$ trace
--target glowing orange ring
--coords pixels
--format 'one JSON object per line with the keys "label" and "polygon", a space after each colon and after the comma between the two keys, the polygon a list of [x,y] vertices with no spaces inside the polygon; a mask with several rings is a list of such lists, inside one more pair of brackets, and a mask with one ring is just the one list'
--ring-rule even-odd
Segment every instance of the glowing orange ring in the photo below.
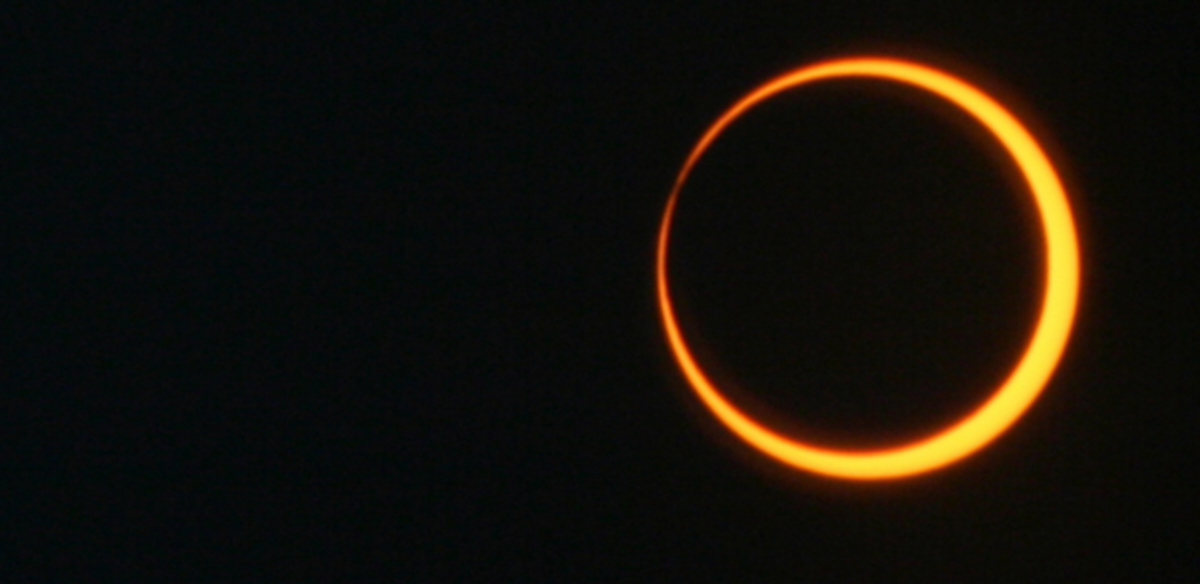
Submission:
{"label": "glowing orange ring", "polygon": [[[783,75],[758,88],[732,106],[706,132],[686,160],[670,194],[660,228],[656,267],[658,299],[666,335],[679,365],[702,402],[731,431],[752,446],[783,463],[811,472],[851,479],[886,479],[921,473],[946,465],[973,453],[1000,435],[1026,411],[1042,390],[1059,361],[1072,327],[1079,286],[1078,247],[1072,215],[1063,187],[1050,161],[1033,137],[1014,116],[988,95],[956,77],[920,64],[881,58],[849,58],[818,63]],[[1034,196],[1045,237],[1046,281],[1042,310],[1036,329],[1019,364],[988,402],[952,426],[928,438],[894,448],[863,452],[836,451],[806,444],[781,435],[759,424],[728,401],[706,376],[690,352],[679,329],[668,292],[667,253],[670,226],[678,195],[694,165],[719,134],[745,111],[777,93],[816,80],[857,76],[877,78],[909,84],[930,92],[953,103],[982,123],[1000,142],[1017,163]]]}

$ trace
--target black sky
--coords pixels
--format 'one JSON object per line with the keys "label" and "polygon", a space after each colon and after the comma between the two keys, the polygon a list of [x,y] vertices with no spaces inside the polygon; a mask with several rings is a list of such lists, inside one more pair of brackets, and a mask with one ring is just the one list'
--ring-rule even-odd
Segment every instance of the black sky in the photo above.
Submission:
{"label": "black sky", "polygon": [[[0,164],[5,428],[0,470],[0,580],[517,582],[1062,581],[1189,579],[1195,568],[1195,299],[1196,21],[1189,13],[1145,6],[1116,11],[963,7],[933,11],[844,3],[788,3],[768,10],[729,6],[494,6],[197,10],[149,6],[110,11],[46,6],[13,15],[0,28],[0,134],[6,155]],[[655,233],[669,187],[694,141],[736,98],[775,75],[822,58],[862,53],[924,59],[970,76],[1015,102],[1064,167],[1081,234],[1084,285],[1075,336],[1044,396],[1014,428],[981,453],[944,470],[899,482],[856,484],[795,474],[729,440],[691,398],[660,333],[652,283]],[[977,405],[1020,353],[1041,284],[1032,209],[992,147],[941,106],[876,83],[818,86],[771,102],[737,124],[700,165],[680,207],[672,268],[685,325],[716,373],[754,410],[829,444],[867,446],[921,435]]]}

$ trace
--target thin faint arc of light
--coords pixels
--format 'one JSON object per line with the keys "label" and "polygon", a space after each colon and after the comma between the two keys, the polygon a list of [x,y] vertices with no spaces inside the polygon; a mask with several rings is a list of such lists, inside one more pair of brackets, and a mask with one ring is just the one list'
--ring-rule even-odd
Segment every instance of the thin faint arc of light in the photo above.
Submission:
{"label": "thin faint arc of light", "polygon": [[[1065,191],[1052,164],[1028,130],[998,102],[966,82],[941,71],[917,63],[883,58],[863,57],[822,62],[787,73],[758,88],[734,104],[706,132],[689,155],[672,188],[661,223],[656,258],[656,278],[660,311],[669,344],[683,373],[703,403],[733,433],[758,450],[792,467],[836,477],[865,480],[895,478],[929,471],[957,461],[982,448],[1009,428],[1036,400],[1055,369],[1068,340],[1073,323],[1079,289],[1079,253],[1073,218]],[[729,402],[703,372],[688,348],[679,329],[669,295],[667,272],[667,253],[671,222],[680,191],[695,164],[721,132],[748,109],[780,92],[809,82],[842,77],[872,77],[908,84],[930,92],[958,106],[982,124],[1000,142],[1016,162],[1034,198],[1045,238],[1046,284],[1038,325],[1019,363],[987,402],[952,426],[914,443],[867,452],[833,450],[794,440],[765,427]]]}

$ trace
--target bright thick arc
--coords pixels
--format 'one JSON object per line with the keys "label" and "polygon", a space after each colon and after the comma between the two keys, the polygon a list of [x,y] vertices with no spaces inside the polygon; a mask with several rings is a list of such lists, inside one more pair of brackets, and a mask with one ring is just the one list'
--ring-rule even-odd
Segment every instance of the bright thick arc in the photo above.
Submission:
{"label": "bright thick arc", "polygon": [[[863,57],[826,61],[792,71],[768,82],[734,104],[707,130],[686,160],[671,191],[662,220],[658,240],[656,271],[658,299],[664,329],[674,356],[698,397],[719,421],[749,445],[782,462],[802,470],[847,479],[872,480],[896,478],[930,471],[961,459],[982,448],[1009,428],[1039,396],[1061,357],[1072,328],[1079,289],[1079,250],[1071,209],[1059,177],[1040,146],[1025,127],[998,102],[970,84],[947,73],[916,63],[884,58]],[[769,429],[739,410],[714,386],[697,363],[680,332],[670,298],[667,274],[667,253],[673,213],[682,187],[695,164],[723,130],[753,106],[783,91],[812,82],[846,77],[868,77],[903,83],[931,92],[966,111],[995,137],[1016,162],[1036,202],[1045,239],[1046,283],[1038,325],[1019,363],[986,403],[963,419],[925,439],[891,448],[861,452],[832,450],[794,440]]]}

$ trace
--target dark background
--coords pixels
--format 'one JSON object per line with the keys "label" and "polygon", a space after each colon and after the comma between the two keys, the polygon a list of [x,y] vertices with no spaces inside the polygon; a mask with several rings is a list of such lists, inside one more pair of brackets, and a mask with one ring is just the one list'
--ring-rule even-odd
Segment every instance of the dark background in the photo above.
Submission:
{"label": "dark background", "polygon": [[[1188,12],[1143,6],[1117,11],[1003,7],[924,10],[797,2],[760,10],[727,6],[507,5],[369,9],[140,7],[106,11],[47,4],[0,19],[0,187],[3,426],[0,444],[0,578],[7,582],[112,581],[660,582],[1185,580],[1200,574],[1195,564],[1195,283],[1195,20]],[[665,346],[654,301],[653,256],[657,223],[675,174],[697,137],[735,99],[775,75],[822,58],[861,52],[922,59],[964,74],[1012,102],[1046,141],[1070,187],[1081,236],[1084,282],[1075,335],[1046,393],[1020,422],[984,451],[944,470],[900,481],[863,484],[816,478],[779,467],[730,440],[692,399]],[[962,116],[919,94],[881,83],[850,82],[811,87],[772,101],[737,123],[700,164],[681,201],[671,266],[683,323],[706,364],[746,407],[811,439],[852,448],[918,437],[977,406],[1014,363],[1031,329],[1042,279],[1035,216],[1009,165]]]}

